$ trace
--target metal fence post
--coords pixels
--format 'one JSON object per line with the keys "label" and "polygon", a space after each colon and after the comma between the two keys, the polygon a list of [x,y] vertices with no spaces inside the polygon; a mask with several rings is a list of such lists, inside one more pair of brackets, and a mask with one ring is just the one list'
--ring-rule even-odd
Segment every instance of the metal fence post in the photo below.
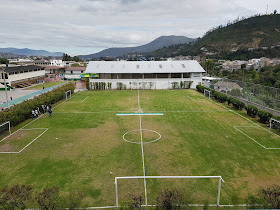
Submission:
{"label": "metal fence post", "polygon": [[217,205],[218,207],[220,202],[220,197],[221,183],[221,178],[220,176],[219,181],[218,192]]}
{"label": "metal fence post", "polygon": [[115,177],[115,185],[116,199],[116,207],[118,207],[118,193],[117,184],[117,180]]}

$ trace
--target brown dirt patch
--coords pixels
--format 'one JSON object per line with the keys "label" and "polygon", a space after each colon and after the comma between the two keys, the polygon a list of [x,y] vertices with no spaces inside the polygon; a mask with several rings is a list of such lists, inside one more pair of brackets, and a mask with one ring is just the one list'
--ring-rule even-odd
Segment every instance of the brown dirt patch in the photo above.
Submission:
{"label": "brown dirt patch", "polygon": [[10,152],[15,151],[15,148],[11,145],[8,143],[5,144],[0,146],[0,152]]}
{"label": "brown dirt patch", "polygon": [[28,135],[28,131],[21,130],[17,132],[6,139],[5,141],[10,141],[23,138],[24,137]]}

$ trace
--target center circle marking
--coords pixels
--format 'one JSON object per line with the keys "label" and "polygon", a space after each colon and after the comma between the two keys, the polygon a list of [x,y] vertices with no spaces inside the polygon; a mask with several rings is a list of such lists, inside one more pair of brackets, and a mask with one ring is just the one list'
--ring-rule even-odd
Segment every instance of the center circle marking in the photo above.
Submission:
{"label": "center circle marking", "polygon": [[[161,134],[156,131],[146,129],[142,129],[142,131],[147,131],[155,133],[158,135],[158,138],[148,142],[143,142],[143,144],[152,143],[157,141],[161,139]],[[123,136],[123,140],[127,142],[137,144],[141,144],[141,142],[135,142],[127,140],[125,137],[127,134],[137,131],[140,131],[140,129],[136,129],[138,130],[134,130],[126,132]]]}

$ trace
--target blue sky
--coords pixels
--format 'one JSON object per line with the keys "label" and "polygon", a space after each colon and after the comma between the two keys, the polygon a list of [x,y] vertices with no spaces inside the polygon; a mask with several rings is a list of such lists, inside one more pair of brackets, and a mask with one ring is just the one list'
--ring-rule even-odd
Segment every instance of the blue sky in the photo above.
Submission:
{"label": "blue sky", "polygon": [[185,36],[193,38],[201,37],[207,31],[213,27],[223,24],[242,16],[247,17],[256,13],[265,14],[268,5],[268,13],[272,13],[275,8],[280,12],[280,0],[274,0],[172,0],[65,0],[0,0],[1,5],[0,22],[1,27],[0,36],[0,47],[9,47],[39,49],[64,52],[74,55],[94,53],[110,47],[129,47],[145,44],[163,35],[172,35]]}

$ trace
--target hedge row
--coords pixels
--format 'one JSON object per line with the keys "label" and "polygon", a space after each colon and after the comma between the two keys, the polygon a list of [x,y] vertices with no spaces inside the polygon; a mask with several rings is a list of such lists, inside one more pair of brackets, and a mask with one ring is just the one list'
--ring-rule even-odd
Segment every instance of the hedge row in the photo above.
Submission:
{"label": "hedge row", "polygon": [[226,96],[226,95],[211,89],[205,87],[200,85],[197,85],[196,87],[199,92],[204,93],[204,89],[208,90],[212,92],[215,99],[220,102],[223,103],[227,101],[229,106],[231,103],[236,109],[241,110],[245,107],[245,108],[247,111],[247,115],[254,117],[258,116],[261,123],[268,123],[269,121],[273,116],[271,113],[264,111],[260,110],[259,111],[257,107],[249,105],[246,107],[244,103],[234,98]]}
{"label": "hedge row", "polygon": [[0,124],[7,121],[10,121],[11,125],[14,126],[26,120],[31,117],[31,111],[36,108],[39,107],[41,110],[41,105],[46,105],[53,104],[63,99],[65,95],[65,92],[69,90],[73,93],[75,88],[74,84],[70,83],[69,83],[53,90],[35,97],[32,99],[27,100],[13,106],[8,109],[3,109],[5,110],[0,111]]}

